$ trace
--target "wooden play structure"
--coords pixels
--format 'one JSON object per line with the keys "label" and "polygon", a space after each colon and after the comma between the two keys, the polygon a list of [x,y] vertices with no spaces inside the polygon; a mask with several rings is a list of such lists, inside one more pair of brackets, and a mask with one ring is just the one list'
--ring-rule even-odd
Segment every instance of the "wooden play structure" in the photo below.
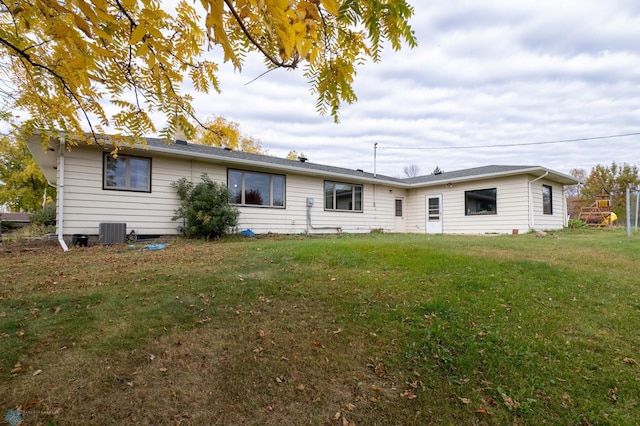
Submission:
{"label": "wooden play structure", "polygon": [[579,219],[588,225],[594,227],[607,227],[617,220],[617,215],[611,211],[612,197],[604,188],[602,192],[594,197],[595,201],[591,206],[581,208]]}

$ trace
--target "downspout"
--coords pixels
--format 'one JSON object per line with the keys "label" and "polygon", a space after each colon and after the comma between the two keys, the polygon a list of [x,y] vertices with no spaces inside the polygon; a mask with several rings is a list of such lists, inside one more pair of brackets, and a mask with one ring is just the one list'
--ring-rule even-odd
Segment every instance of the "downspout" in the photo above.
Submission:
{"label": "downspout", "polygon": [[306,200],[307,213],[307,217],[306,224],[307,225],[306,234],[309,235],[311,230],[335,230],[339,233],[343,231],[341,227],[316,227],[312,225],[311,220],[311,209],[313,205],[313,198],[309,197]]}
{"label": "downspout", "polygon": [[536,178],[530,181],[528,185],[529,195],[529,224],[530,230],[533,230],[535,226],[534,214],[533,207],[532,184],[533,183],[547,176],[549,173],[547,170],[543,175]]}
{"label": "downspout", "polygon": [[68,247],[65,242],[63,236],[64,238],[64,173],[65,169],[64,164],[64,159],[65,141],[64,137],[60,139],[59,158],[58,171],[59,175],[58,180],[57,194],[58,206],[58,241],[64,252],[68,252]]}
{"label": "downspout", "polygon": [[565,187],[563,184],[562,191],[562,196],[563,204],[562,202],[563,212],[563,226],[564,228],[568,227],[568,219],[569,221],[568,214],[568,208]]}

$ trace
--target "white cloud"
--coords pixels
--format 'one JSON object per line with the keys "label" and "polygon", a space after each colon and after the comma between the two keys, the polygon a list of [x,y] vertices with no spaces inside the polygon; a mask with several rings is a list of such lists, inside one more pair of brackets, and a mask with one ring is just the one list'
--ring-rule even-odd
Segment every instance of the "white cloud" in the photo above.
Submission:
{"label": "white cloud", "polygon": [[359,103],[342,108],[340,124],[335,125],[330,117],[320,117],[315,110],[315,100],[300,70],[289,72],[282,70],[273,71],[248,84],[265,70],[260,58],[250,58],[240,75],[227,65],[221,65],[221,95],[197,96],[196,106],[200,116],[221,115],[239,122],[243,131],[260,139],[273,155],[284,156],[291,149],[304,152],[311,161],[373,171],[373,143],[379,143],[377,173],[400,176],[405,165],[416,163],[426,174],[438,166],[447,171],[489,164],[520,164],[541,165],[566,172],[575,167],[586,168],[615,161],[638,164],[640,160],[640,136],[569,143],[481,149],[393,150],[389,147],[423,148],[524,143],[583,138],[637,132],[640,109],[640,54],[636,45],[640,35],[640,3],[618,0],[603,2],[598,0],[517,2],[505,1],[437,0],[429,3],[413,1],[416,13],[412,23],[419,39],[419,48],[397,52],[386,49],[381,63],[369,63],[360,69],[356,81]]}

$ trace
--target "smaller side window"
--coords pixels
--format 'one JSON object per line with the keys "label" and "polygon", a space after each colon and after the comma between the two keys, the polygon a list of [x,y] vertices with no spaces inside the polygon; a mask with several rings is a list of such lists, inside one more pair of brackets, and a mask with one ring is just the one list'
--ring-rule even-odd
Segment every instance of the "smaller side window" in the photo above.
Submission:
{"label": "smaller side window", "polygon": [[103,189],[114,190],[142,192],[151,192],[151,158],[123,155],[119,155],[115,157],[109,153],[104,153],[103,162]]}
{"label": "smaller side window", "polygon": [[547,185],[542,185],[543,210],[543,214],[552,215],[553,213],[552,187],[553,186]]}

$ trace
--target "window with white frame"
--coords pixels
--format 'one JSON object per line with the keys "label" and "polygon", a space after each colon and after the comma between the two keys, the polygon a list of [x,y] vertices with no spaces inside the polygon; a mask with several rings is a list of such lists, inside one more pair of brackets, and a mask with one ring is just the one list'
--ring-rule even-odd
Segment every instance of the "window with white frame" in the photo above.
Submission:
{"label": "window with white frame", "polygon": [[228,169],[228,187],[231,192],[231,203],[243,206],[257,206],[279,208],[285,208],[285,176],[276,174]]}
{"label": "window with white frame", "polygon": [[126,155],[118,155],[115,157],[109,153],[104,153],[103,162],[103,189],[108,190],[134,191],[141,192],[151,192],[151,158],[141,157]]}
{"label": "window with white frame", "polygon": [[362,212],[362,199],[363,189],[362,185],[325,181],[324,185],[325,199],[325,210]]}

